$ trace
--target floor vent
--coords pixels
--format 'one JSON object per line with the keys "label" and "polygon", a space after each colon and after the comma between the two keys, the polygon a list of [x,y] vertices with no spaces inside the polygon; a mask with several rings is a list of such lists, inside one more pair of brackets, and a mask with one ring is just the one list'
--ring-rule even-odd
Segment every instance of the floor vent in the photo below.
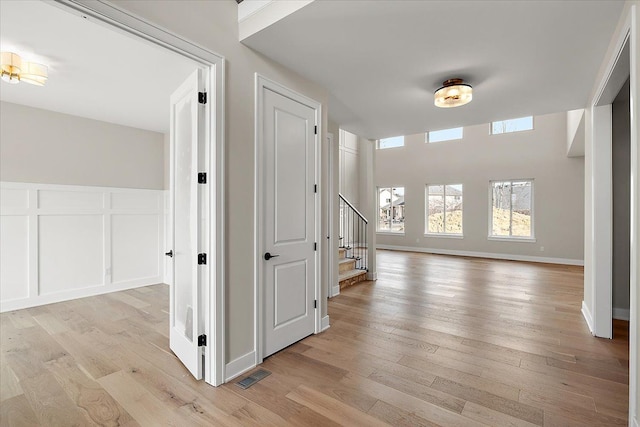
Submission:
{"label": "floor vent", "polygon": [[259,369],[250,375],[239,381],[235,384],[243,389],[247,389],[259,381],[271,374],[271,372],[263,369]]}

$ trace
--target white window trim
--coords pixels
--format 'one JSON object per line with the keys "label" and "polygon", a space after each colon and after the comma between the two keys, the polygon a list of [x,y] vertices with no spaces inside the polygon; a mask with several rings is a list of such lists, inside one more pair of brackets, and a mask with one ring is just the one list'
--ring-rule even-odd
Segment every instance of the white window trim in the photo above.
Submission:
{"label": "white window trim", "polygon": [[[434,237],[457,238],[464,238],[464,184],[460,183],[461,184],[425,184],[425,215],[424,219],[425,219],[424,227],[426,231],[428,228],[428,206],[429,190],[429,186],[436,186],[443,185],[443,196],[446,201],[446,185],[462,185],[463,209],[462,219],[463,225],[462,224],[463,233],[436,233],[425,231],[424,234],[425,237]],[[444,226],[446,230],[446,211],[444,214]]]}
{"label": "white window trim", "polygon": [[[535,212],[534,208],[535,204],[534,202],[535,194],[535,184],[533,178],[522,178],[520,179],[515,179],[493,180],[489,181],[488,194],[489,199],[488,208],[488,240],[496,241],[523,242],[536,242],[535,231]],[[493,229],[492,225],[493,215],[493,182],[523,182],[525,181],[531,182],[531,236],[497,236],[491,234]],[[512,213],[512,206],[510,210]]]}
{"label": "white window trim", "polygon": [[[378,230],[379,223],[379,219],[378,217],[380,209],[379,200],[379,188],[386,188],[390,189],[397,188],[402,187],[400,188],[406,189],[407,188],[403,185],[399,186],[376,186],[377,193],[376,200],[376,234],[389,235],[404,236],[406,233],[406,220],[405,223],[405,231],[400,232],[396,231],[386,230]],[[393,147],[396,148],[401,148],[399,147]]]}
{"label": "white window trim", "polygon": [[[530,115],[532,116],[525,116],[509,119],[498,120],[492,121],[489,124],[489,135],[494,136],[505,135],[515,133],[531,132],[535,130],[536,128],[536,119],[534,115]],[[532,128],[530,129],[512,131],[499,133],[493,133],[493,123],[497,122],[501,122],[503,121],[520,119],[526,117],[532,117]]]}

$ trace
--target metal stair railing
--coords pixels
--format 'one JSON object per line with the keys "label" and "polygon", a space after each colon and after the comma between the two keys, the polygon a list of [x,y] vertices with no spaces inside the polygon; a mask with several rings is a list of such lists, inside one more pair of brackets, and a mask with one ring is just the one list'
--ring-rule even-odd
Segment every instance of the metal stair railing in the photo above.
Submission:
{"label": "metal stair railing", "polygon": [[361,270],[368,271],[368,255],[367,257],[368,246],[367,233],[368,221],[343,195],[339,193],[340,224],[339,228],[340,232],[340,247],[346,249],[346,257],[356,260],[355,268]]}

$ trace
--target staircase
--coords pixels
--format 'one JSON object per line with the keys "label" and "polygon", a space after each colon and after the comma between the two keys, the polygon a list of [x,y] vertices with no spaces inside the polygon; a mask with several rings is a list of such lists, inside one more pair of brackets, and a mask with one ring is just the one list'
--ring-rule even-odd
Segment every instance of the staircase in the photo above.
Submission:
{"label": "staircase", "polygon": [[341,290],[347,287],[366,280],[367,271],[357,268],[356,265],[358,260],[353,258],[347,258],[347,253],[348,249],[343,247],[338,248],[339,254],[339,285]]}
{"label": "staircase", "polygon": [[367,232],[368,220],[341,194],[339,194],[340,220],[340,232],[339,263],[339,285],[341,289],[366,280],[368,268],[367,261]]}

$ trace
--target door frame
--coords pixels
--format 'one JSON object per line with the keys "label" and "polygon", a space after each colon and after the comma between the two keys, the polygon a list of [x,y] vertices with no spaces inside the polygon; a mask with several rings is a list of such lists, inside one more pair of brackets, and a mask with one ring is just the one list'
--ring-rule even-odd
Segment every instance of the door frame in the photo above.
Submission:
{"label": "door frame", "polygon": [[[591,173],[591,182],[587,183],[585,190],[586,208],[592,214],[590,227],[585,232],[585,241],[591,244],[589,253],[585,252],[585,289],[590,286],[591,308],[583,300],[583,314],[593,335],[611,338],[611,295],[612,289],[611,276],[611,196],[596,190],[596,186],[601,178],[610,184],[611,160],[611,104],[616,95],[607,92],[607,86],[617,78],[615,71],[620,59],[629,60],[631,102],[630,131],[631,156],[630,163],[631,169],[630,256],[631,260],[638,259],[640,238],[640,157],[639,122],[638,111],[640,104],[638,85],[640,81],[640,27],[638,6],[627,3],[624,8],[610,48],[611,53],[599,78],[594,94],[588,105],[590,114],[585,117],[586,134],[585,144],[591,143],[593,152],[604,151],[604,156],[600,158],[593,156],[591,165],[597,173]],[[638,308],[640,296],[640,273],[637,263],[630,262],[630,321],[629,344],[629,425],[638,425],[638,393],[640,392],[638,378]],[[629,58],[621,58],[626,43],[629,43]],[[601,251],[595,246],[605,240],[605,252]],[[609,221],[599,220],[598,215],[609,219]],[[602,204],[601,208],[597,211],[597,204]]]}
{"label": "door frame", "polygon": [[262,190],[263,177],[265,172],[263,165],[264,161],[263,139],[262,132],[264,121],[263,114],[264,100],[263,91],[267,89],[307,106],[315,111],[315,121],[319,131],[315,136],[315,181],[318,185],[318,192],[315,199],[315,241],[319,244],[315,252],[314,295],[318,303],[314,317],[314,334],[321,332],[321,291],[320,274],[322,267],[322,260],[323,242],[321,238],[321,210],[323,190],[321,183],[321,143],[323,135],[321,123],[322,114],[321,109],[321,103],[286,87],[258,73],[255,73],[255,123],[254,134],[255,147],[254,178],[254,293],[254,333],[255,365],[262,363],[264,351],[264,290],[261,285],[264,281],[264,269],[262,255],[264,251],[264,229],[263,225],[264,211],[264,194]]}
{"label": "door frame", "polygon": [[335,188],[335,184],[334,173],[335,167],[333,154],[336,147],[333,133],[327,132],[327,146],[326,150],[328,154],[326,157],[327,161],[326,169],[327,177],[327,187],[325,192],[327,204],[325,212],[326,212],[328,224],[327,233],[327,248],[325,252],[327,257],[327,272],[328,288],[327,292],[329,299],[340,294],[338,279],[337,256],[337,239],[335,233],[334,221],[335,215],[334,209],[337,198],[337,192]]}
{"label": "door frame", "polygon": [[226,237],[224,231],[224,185],[225,105],[225,71],[226,63],[224,57],[130,13],[112,4],[88,0],[48,0],[47,2],[96,23],[144,40],[191,59],[203,69],[207,71],[206,87],[208,92],[209,114],[205,119],[205,144],[208,148],[205,158],[208,176],[208,206],[209,213],[208,252],[208,289],[203,289],[204,305],[208,307],[205,313],[204,331],[208,338],[204,361],[205,381],[216,387],[224,382],[225,354],[225,294],[224,269],[225,261],[224,250]]}

